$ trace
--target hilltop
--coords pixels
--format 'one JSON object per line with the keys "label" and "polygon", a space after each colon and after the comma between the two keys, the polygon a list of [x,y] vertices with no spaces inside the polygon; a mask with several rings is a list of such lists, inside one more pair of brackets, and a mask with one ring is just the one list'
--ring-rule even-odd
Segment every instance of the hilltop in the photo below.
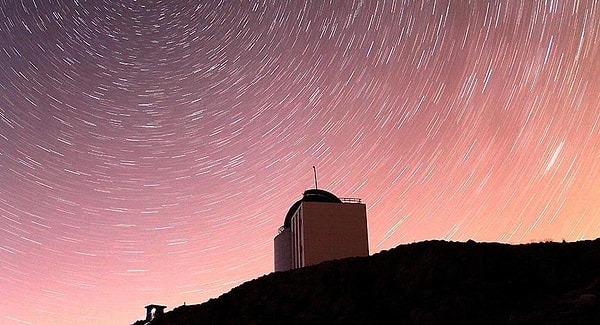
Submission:
{"label": "hilltop", "polygon": [[313,266],[284,272],[275,272],[245,283],[216,298],[199,305],[181,306],[152,321],[151,325],[206,324],[316,324],[381,324],[390,322],[408,324],[456,324],[475,323],[498,324],[600,324],[600,239],[567,243],[546,242],[515,245],[492,243],[428,241],[404,245],[371,256],[330,261]]}

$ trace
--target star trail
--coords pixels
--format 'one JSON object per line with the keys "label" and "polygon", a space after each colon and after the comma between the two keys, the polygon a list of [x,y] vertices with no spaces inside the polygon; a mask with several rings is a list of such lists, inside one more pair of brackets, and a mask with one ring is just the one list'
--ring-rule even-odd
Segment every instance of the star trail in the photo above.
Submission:
{"label": "star trail", "polygon": [[492,241],[518,243],[600,238],[600,11],[599,1],[406,1],[396,0],[308,1],[216,1],[0,0],[0,302],[0,324],[128,324],[143,317],[145,304],[158,303],[169,307],[203,302],[273,270],[273,239],[288,209],[313,182],[312,166],[318,166],[319,186],[341,197],[359,197],[367,205],[370,248],[372,254],[405,243],[430,239]]}

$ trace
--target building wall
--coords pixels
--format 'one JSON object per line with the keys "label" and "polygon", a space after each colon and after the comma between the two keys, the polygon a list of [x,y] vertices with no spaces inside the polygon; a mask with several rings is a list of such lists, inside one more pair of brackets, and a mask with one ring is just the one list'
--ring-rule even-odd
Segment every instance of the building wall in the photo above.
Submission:
{"label": "building wall", "polygon": [[310,266],[324,261],[355,256],[369,256],[368,235],[366,213],[366,205],[358,203],[334,203],[312,202],[303,202],[292,220],[296,219],[297,229],[302,231],[298,235],[302,246],[293,247],[297,254],[301,254],[301,265],[294,267]]}
{"label": "building wall", "polygon": [[304,246],[303,239],[304,241],[302,219],[299,217],[302,210],[300,206],[293,216],[291,220],[291,227],[292,249],[292,268],[298,268],[304,266]]}
{"label": "building wall", "polygon": [[275,271],[284,271],[292,269],[292,246],[291,229],[287,228],[278,234],[274,239],[274,267]]}

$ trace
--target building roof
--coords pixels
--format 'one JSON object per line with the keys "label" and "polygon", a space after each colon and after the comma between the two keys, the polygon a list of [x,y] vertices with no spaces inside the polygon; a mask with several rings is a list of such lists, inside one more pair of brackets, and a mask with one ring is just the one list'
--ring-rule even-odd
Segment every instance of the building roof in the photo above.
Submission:
{"label": "building roof", "polygon": [[161,309],[165,309],[167,307],[165,306],[154,304],[148,304],[150,305],[145,306],[146,309],[151,308]]}
{"label": "building roof", "polygon": [[291,219],[299,207],[302,202],[315,202],[338,203],[343,203],[338,197],[331,193],[327,191],[318,189],[310,189],[303,192],[303,197],[292,205],[286,215],[284,222],[283,228],[287,228],[291,227]]}

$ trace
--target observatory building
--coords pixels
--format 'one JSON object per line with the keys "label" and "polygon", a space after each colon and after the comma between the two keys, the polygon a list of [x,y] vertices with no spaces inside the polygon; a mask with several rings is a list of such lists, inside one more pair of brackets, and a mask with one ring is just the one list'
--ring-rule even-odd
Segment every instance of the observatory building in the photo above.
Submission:
{"label": "observatory building", "polygon": [[302,199],[293,204],[286,215],[283,226],[279,228],[279,232],[274,239],[274,265],[275,271],[283,271],[317,264],[324,261],[355,256],[369,256],[369,250],[366,211],[366,206],[357,198],[339,198],[327,191],[316,189],[309,189],[304,192]]}

